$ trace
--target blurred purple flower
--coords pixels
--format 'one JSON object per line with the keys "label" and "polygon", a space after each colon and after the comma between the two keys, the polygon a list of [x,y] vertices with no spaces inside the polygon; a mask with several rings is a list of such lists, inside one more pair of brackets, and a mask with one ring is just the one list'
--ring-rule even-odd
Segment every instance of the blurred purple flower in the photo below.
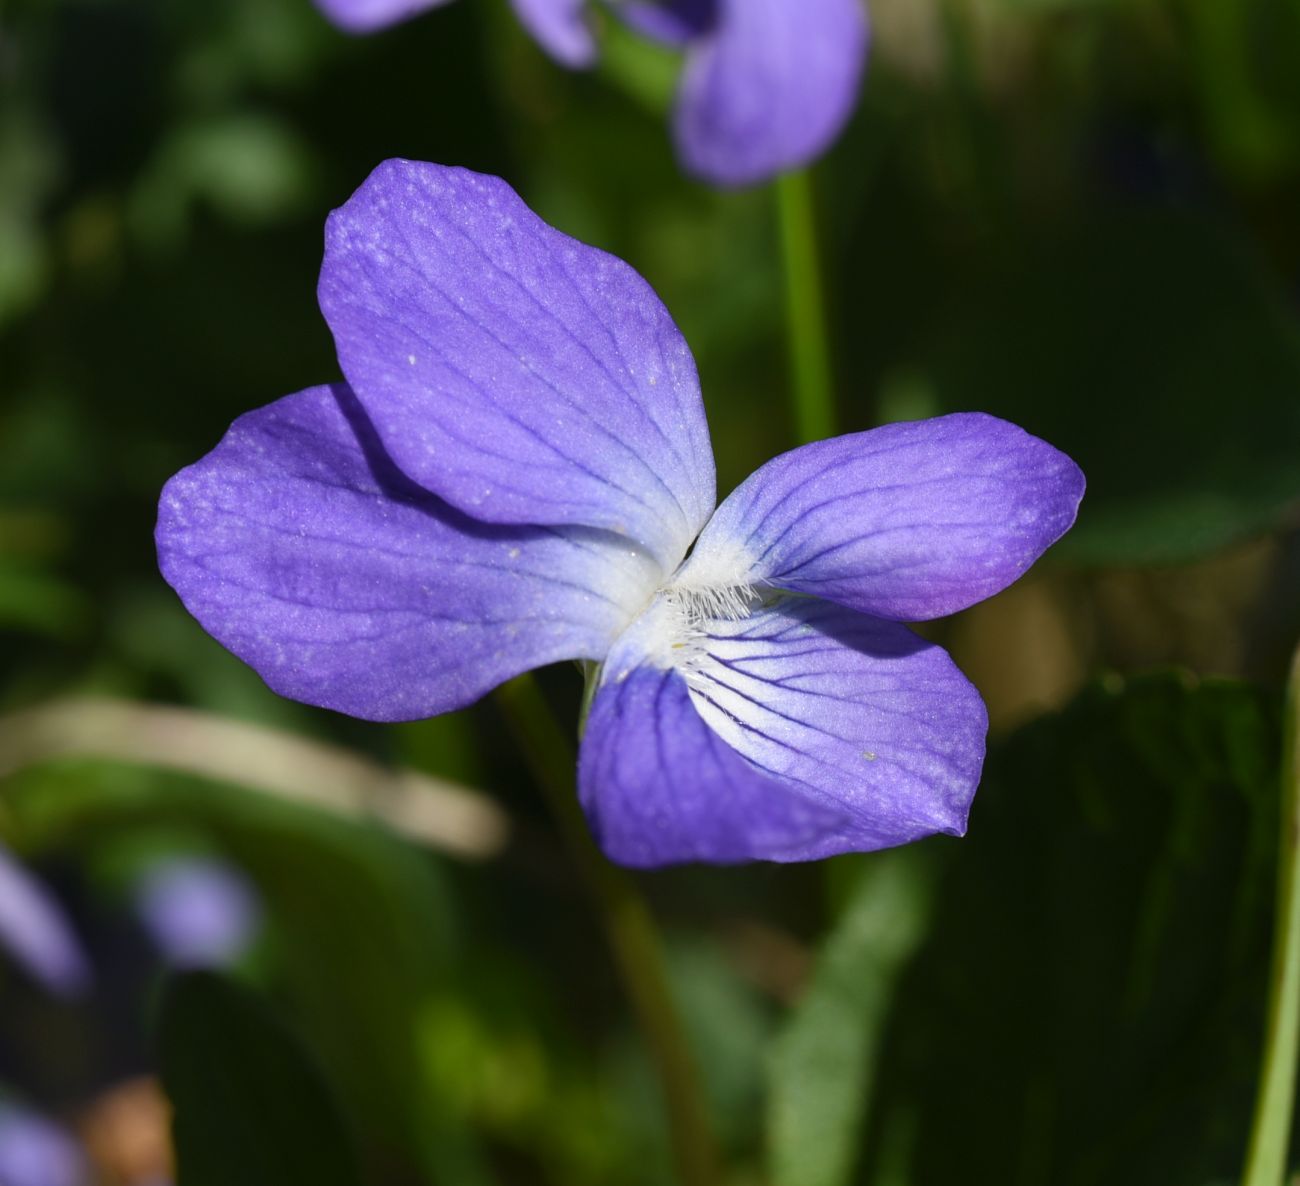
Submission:
{"label": "blurred purple flower", "polygon": [[258,925],[259,910],[254,893],[243,876],[226,863],[208,858],[178,857],[159,862],[147,870],[136,883],[134,896],[137,912],[150,936],[169,962],[178,966],[223,966],[238,958],[247,948]]}
{"label": "blurred purple flower", "polygon": [[1010,585],[1073,521],[1084,483],[1070,459],[1012,424],[978,413],[893,425],[798,448],[764,465],[716,509],[714,463],[692,355],[661,301],[629,265],[546,226],[502,180],[427,164],[389,160],[329,220],[319,295],[347,382],[306,390],[239,418],[213,453],[174,477],[163,493],[157,535],[161,569],[198,621],[282,694],[370,720],[407,720],[458,709],[519,672],[566,658],[604,661],[580,753],[579,792],[599,841],[614,860],[645,867],[679,861],[800,860],[903,843],[933,832],[961,833],[981,769],[987,720],[981,699],[944,652],[898,623],[950,614]]}
{"label": "blurred purple flower", "polygon": [[0,1186],[81,1186],[89,1180],[85,1163],[78,1146],[65,1131],[37,1113],[6,1100],[0,1100]]}
{"label": "blurred purple flower", "polygon": [[[723,186],[751,184],[813,161],[837,138],[855,105],[866,56],[868,31],[864,0],[610,0],[605,6],[642,35],[680,47],[686,55],[673,117],[674,136],[683,167],[704,180]],[[558,61],[573,68],[591,65],[598,50],[585,16],[586,0],[512,0],[518,17],[539,43]],[[337,25],[355,32],[372,31],[442,4],[447,0],[316,0],[321,8]]]}
{"label": "blurred purple flower", "polygon": [[65,997],[77,996],[87,990],[91,981],[90,967],[81,944],[59,906],[41,885],[0,845],[0,943],[15,961],[52,993]]}

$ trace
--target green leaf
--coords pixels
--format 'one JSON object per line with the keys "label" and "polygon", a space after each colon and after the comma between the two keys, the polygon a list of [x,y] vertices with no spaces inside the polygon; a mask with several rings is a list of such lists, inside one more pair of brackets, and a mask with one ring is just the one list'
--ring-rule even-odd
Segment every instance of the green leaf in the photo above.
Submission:
{"label": "green leaf", "polygon": [[928,913],[927,865],[916,849],[879,854],[865,860],[842,915],[820,954],[811,986],[775,1044],[769,1064],[770,1169],[775,1186],[839,1186],[849,1179],[881,1044],[881,1033],[892,1001],[896,979],[922,937]]}
{"label": "green leaf", "polygon": [[1005,416],[1072,454],[1090,483],[1078,523],[1058,548],[1060,556],[1088,563],[1167,563],[1194,558],[1274,526],[1296,501],[1300,476],[1300,331],[1288,302],[1248,248],[1223,226],[1199,215],[1163,209],[1101,217],[1082,227],[1054,231],[1042,241],[1027,231],[999,244],[997,263],[961,292],[921,371],[930,385],[934,411],[979,409]]}
{"label": "green leaf", "polygon": [[211,972],[190,972],[175,977],[164,991],[159,1020],[159,1040],[163,1082],[174,1109],[173,1132],[178,1162],[178,1186],[281,1186],[294,1181],[318,1186],[358,1186],[355,1159],[340,1116],[327,1087],[296,1039],[250,992]]}
{"label": "green leaf", "polygon": [[1197,684],[1168,675],[1093,688],[1060,715],[1031,724],[992,752],[967,832],[941,885],[927,942],[901,983],[866,1146],[866,1183],[905,1181],[914,1186],[993,1181],[1015,1186],[1145,1186],[1232,1177],[1244,1151],[1258,1060],[1270,936],[1280,725],[1278,697],[1226,681]]}

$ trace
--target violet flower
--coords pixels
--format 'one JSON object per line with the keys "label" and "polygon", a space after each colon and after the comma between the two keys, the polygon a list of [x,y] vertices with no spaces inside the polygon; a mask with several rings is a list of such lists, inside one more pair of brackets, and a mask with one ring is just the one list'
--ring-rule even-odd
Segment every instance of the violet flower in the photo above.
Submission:
{"label": "violet flower", "polygon": [[11,1099],[0,1098],[0,1183],[4,1186],[81,1186],[89,1181],[88,1169],[79,1147],[66,1131],[40,1114],[20,1105]]}
{"label": "violet flower", "polygon": [[222,860],[188,855],[165,858],[143,872],[133,887],[134,905],[145,928],[168,963],[180,967],[222,967],[234,963],[250,946],[259,923],[260,907],[253,888],[238,870]]}
{"label": "violet flower", "polygon": [[581,747],[578,787],[594,832],[610,858],[641,867],[684,861],[800,860],[903,843],[936,831],[961,834],[982,763],[987,718],[980,697],[943,651],[898,623],[950,614],[1010,585],[1073,521],[1084,483],[1068,457],[1009,423],[977,413],[893,425],[797,448],[762,466],[715,510],[715,466],[692,355],[661,301],[629,265],[545,225],[501,179],[397,159],[382,164],[328,223],[319,297],[347,382],[308,389],[241,417],[211,454],[172,478],[162,496],[157,536],[161,568],[192,614],[281,694],[366,719],[394,722],[462,708],[516,673],[568,658],[603,663]]}
{"label": "violet flower", "polygon": [[[691,174],[720,186],[752,184],[813,161],[837,138],[855,105],[866,56],[868,29],[864,0],[607,0],[603,6],[641,34],[684,50],[684,63],[673,116],[673,133],[681,163]],[[594,63],[597,44],[586,19],[587,0],[512,0],[517,16],[543,48],[562,64],[577,68]],[[354,32],[372,31],[442,4],[447,0],[317,0],[320,7],[337,25]]]}
{"label": "violet flower", "polygon": [[0,845],[0,944],[27,973],[53,994],[68,998],[82,995],[91,984],[90,965],[80,942],[60,907],[45,889],[4,847]]}

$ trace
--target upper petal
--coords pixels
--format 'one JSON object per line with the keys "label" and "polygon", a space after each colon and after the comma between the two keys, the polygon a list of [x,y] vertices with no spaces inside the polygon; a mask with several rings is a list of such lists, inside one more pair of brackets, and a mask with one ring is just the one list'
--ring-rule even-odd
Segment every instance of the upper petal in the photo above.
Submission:
{"label": "upper petal", "polygon": [[808,163],[823,152],[837,136],[854,108],[866,55],[868,32],[863,0],[717,0],[717,19],[712,31],[698,41],[689,53],[680,87],[675,116],[675,137],[684,166],[705,180],[724,185],[748,184]]}
{"label": "upper petal", "polygon": [[901,844],[935,832],[961,833],[980,774],[987,720],[981,698],[942,650],[901,627],[817,599],[785,597],[738,620],[714,619],[698,622],[674,645],[679,658],[667,661],[658,614],[666,609],[662,600],[632,627],[612,652],[589,718],[580,760],[580,792],[597,837],[613,860],[649,866],[679,861],[804,860]]}
{"label": "upper petal", "polygon": [[317,5],[332,22],[341,28],[350,32],[361,33],[370,32],[407,19],[424,11],[445,4],[450,0],[316,0]]}
{"label": "upper petal", "polygon": [[894,619],[920,621],[958,611],[1012,584],[1073,523],[1085,484],[1081,470],[1063,453],[1012,424],[984,414],[960,413],[924,421],[894,424],[801,447],[773,459],[750,476],[722,504],[700,537],[681,579],[700,583],[767,584],[826,597],[858,610]]}
{"label": "upper petal", "polygon": [[549,228],[502,180],[461,170],[395,159],[384,163],[329,220],[319,294],[345,374],[394,460],[409,477],[477,519],[505,523],[579,524],[618,532],[674,567],[713,507],[715,490],[712,454],[692,355],[668,313],[646,282],[624,262]]}
{"label": "upper petal", "polygon": [[584,16],[586,0],[511,0],[518,19],[545,50],[561,64],[576,68],[588,66],[594,61],[596,54],[595,42]]}
{"label": "upper petal", "polygon": [[306,390],[239,418],[214,451],[170,480],[161,499],[156,541],[163,574],[207,632],[257,670],[275,692],[374,721],[414,719],[461,707],[521,671],[565,658],[598,658],[659,580],[659,567],[618,538],[597,530],[491,526],[471,520],[403,477],[387,458],[351,392],[343,384]]}

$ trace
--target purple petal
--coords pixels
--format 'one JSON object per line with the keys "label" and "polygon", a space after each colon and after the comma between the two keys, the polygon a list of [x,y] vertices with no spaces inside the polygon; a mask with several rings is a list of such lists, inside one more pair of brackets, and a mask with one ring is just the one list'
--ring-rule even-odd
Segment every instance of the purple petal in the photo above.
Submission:
{"label": "purple petal", "polygon": [[349,32],[366,33],[403,21],[422,12],[445,4],[449,0],[316,0],[317,6],[336,25]]}
{"label": "purple petal", "polygon": [[734,583],[767,584],[824,597],[881,617],[917,621],[952,613],[996,593],[1016,580],[1074,521],[1085,484],[1081,471],[1065,454],[1009,423],[984,414],[962,413],[919,422],[894,424],[797,448],[763,465],[727,498],[703,532],[684,574],[697,582],[712,582],[715,571]]}
{"label": "purple petal", "polygon": [[518,19],[546,52],[562,64],[574,68],[581,68],[591,65],[596,55],[596,45],[583,14],[587,0],[511,0]]}
{"label": "purple petal", "polygon": [[259,908],[251,886],[234,868],[221,861],[195,857],[180,857],[162,861],[145,871],[134,888],[136,911],[152,939],[171,965],[187,967],[224,966],[238,958],[248,948],[258,924]]}
{"label": "purple petal", "polygon": [[161,571],[202,626],[284,695],[369,720],[423,718],[467,704],[522,670],[567,658],[599,658],[660,578],[658,568],[608,533],[580,528],[561,529],[490,526],[468,519],[404,478],[389,461],[350,391],[343,384],[307,390],[239,418],[212,454],[172,478],[162,494],[157,534]]}
{"label": "purple petal", "polygon": [[46,891],[4,848],[0,846],[0,943],[23,968],[50,991],[62,997],[75,997],[88,989],[91,979],[89,965],[79,941],[60,908]]}
{"label": "purple petal", "polygon": [[9,1101],[0,1101],[0,1182],[5,1186],[79,1186],[89,1180],[86,1166],[78,1146],[65,1131],[40,1115]]}
{"label": "purple petal", "polygon": [[580,795],[599,841],[612,860],[641,867],[684,861],[807,860],[901,844],[935,832],[961,833],[981,769],[987,720],[979,695],[942,650],[899,626],[814,599],[784,598],[741,619],[703,622],[696,652],[672,669],[655,662],[645,634],[655,633],[654,610],[630,630],[611,657],[590,714],[580,757]]}
{"label": "purple petal", "polygon": [[623,0],[614,7],[620,19],[629,27],[644,36],[671,46],[682,46],[711,30],[717,20],[718,0]]}
{"label": "purple petal", "polygon": [[715,494],[713,461],[694,362],[681,334],[650,287],[624,262],[567,237],[545,224],[499,179],[423,163],[386,161],[329,221],[319,301],[335,337],[342,368],[393,459],[409,477],[476,519],[497,523],[572,524],[611,530],[657,556],[667,571],[675,566],[712,509]]}
{"label": "purple petal", "polygon": [[680,87],[674,121],[679,154],[687,170],[719,185],[742,185],[764,180],[779,172],[805,165],[821,154],[839,134],[855,106],[866,54],[868,34],[863,0],[719,0],[716,28],[690,50]]}
{"label": "purple petal", "polygon": [[634,867],[653,867],[688,861],[732,863],[757,859],[800,860],[817,854],[847,827],[847,821],[834,805],[752,767],[701,720],[680,672],[640,665],[618,680],[605,683],[595,696],[581,747],[579,773],[581,799],[598,842],[611,860]]}

